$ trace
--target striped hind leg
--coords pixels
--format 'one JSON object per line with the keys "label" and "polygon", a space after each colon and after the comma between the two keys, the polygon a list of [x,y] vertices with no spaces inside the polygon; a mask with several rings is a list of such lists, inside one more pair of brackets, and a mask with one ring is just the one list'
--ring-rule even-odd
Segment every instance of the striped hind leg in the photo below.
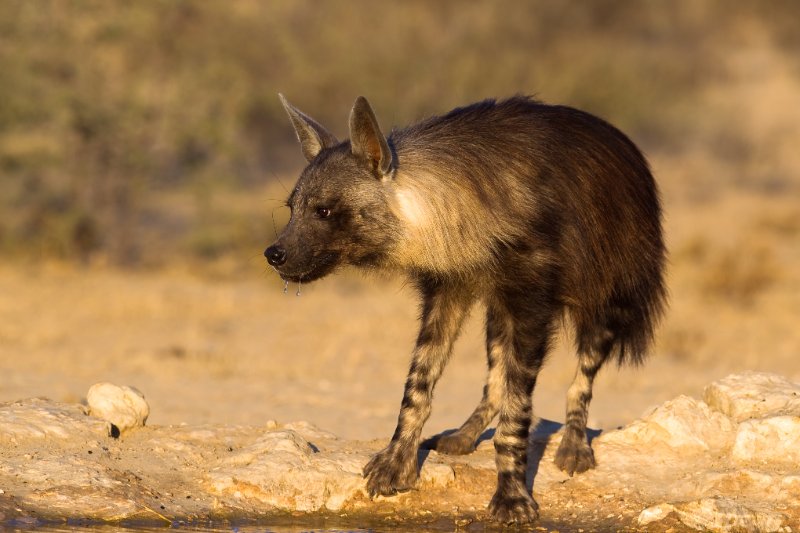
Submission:
{"label": "striped hind leg", "polygon": [[471,453],[475,448],[476,441],[481,434],[498,413],[504,392],[504,361],[502,356],[503,346],[502,340],[499,336],[503,327],[495,313],[487,310],[486,325],[486,338],[488,373],[487,381],[484,386],[482,399],[472,414],[455,433],[439,437],[436,441],[435,448],[438,452],[447,454],[460,455]]}
{"label": "striped hind leg", "polygon": [[580,473],[595,467],[595,462],[593,452],[588,442],[586,431],[589,404],[592,398],[592,389],[595,376],[608,357],[614,342],[613,334],[607,329],[603,328],[589,333],[579,333],[578,344],[579,360],[574,379],[567,392],[566,420],[562,439],[554,459],[556,465],[571,476],[575,473]]}
{"label": "striped hind leg", "polygon": [[538,507],[526,485],[528,440],[532,417],[532,395],[539,371],[543,363],[549,347],[555,314],[548,304],[547,293],[533,290],[504,298],[499,304],[505,306],[504,327],[498,338],[502,347],[503,371],[503,396],[499,411],[498,425],[494,439],[498,480],[496,491],[489,505],[489,511],[498,522],[505,523],[529,523],[538,517]]}

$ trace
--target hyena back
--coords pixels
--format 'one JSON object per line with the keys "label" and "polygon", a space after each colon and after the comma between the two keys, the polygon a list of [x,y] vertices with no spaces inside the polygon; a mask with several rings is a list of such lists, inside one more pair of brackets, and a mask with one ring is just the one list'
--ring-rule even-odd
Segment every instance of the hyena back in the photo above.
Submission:
{"label": "hyena back", "polygon": [[418,475],[417,453],[422,428],[430,412],[433,389],[448,359],[465,316],[476,299],[485,303],[488,375],[480,404],[457,432],[437,439],[437,451],[459,454],[471,452],[481,431],[499,414],[494,441],[499,482],[488,509],[501,522],[526,522],[537,518],[537,506],[526,486],[527,443],[532,416],[532,393],[557,325],[566,313],[574,329],[579,365],[567,395],[566,425],[555,463],[571,475],[595,466],[586,435],[587,410],[596,373],[608,359],[635,364],[643,360],[665,301],[663,271],[665,258],[658,191],[644,156],[624,134],[599,118],[568,107],[546,105],[524,97],[479,102],[383,135],[369,103],[358,97],[350,115],[350,140],[339,142],[330,132],[282,98],[308,162],[288,200],[292,218],[275,243],[264,252],[270,264],[288,281],[306,282],[318,279],[342,265],[397,271],[411,278],[422,298],[421,324],[402,401],[397,427],[389,445],[369,461],[364,470],[370,495],[390,494],[413,487]]}

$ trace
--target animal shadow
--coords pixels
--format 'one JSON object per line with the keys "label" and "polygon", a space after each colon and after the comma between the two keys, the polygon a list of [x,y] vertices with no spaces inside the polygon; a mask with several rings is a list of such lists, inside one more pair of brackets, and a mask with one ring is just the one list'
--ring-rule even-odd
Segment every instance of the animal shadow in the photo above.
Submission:
{"label": "animal shadow", "polygon": [[[528,489],[532,490],[533,484],[546,449],[553,437],[561,431],[564,425],[558,422],[541,418],[533,428],[529,437],[528,452],[528,464],[526,474],[526,482]],[[418,454],[418,463],[420,469],[432,450],[435,450],[440,438],[455,433],[457,429],[448,429],[421,442]],[[475,445],[476,450],[483,442],[492,440],[496,432],[496,428],[488,428],[478,438]],[[601,434],[602,430],[587,428],[587,438],[590,445],[595,438]]]}

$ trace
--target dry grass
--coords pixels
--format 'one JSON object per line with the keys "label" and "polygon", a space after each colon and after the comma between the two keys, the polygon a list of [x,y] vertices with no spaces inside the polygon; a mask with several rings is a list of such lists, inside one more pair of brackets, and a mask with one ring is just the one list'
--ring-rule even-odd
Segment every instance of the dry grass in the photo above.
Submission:
{"label": "dry grass", "polygon": [[740,246],[734,249],[724,250],[710,261],[700,288],[703,293],[713,298],[722,298],[741,305],[752,305],[755,298],[777,282],[780,277],[780,273],[773,255],[769,248]]}
{"label": "dry grass", "polygon": [[219,196],[257,194],[264,183],[295,173],[300,163],[290,128],[275,96],[280,90],[339,134],[344,134],[348,109],[357,94],[369,96],[386,128],[481,98],[526,93],[591,110],[625,129],[653,157],[673,160],[709,159],[690,175],[692,186],[675,188],[667,175],[664,189],[707,199],[732,185],[762,193],[797,191],[794,169],[800,166],[793,136],[798,121],[796,72],[800,47],[792,21],[800,16],[797,2],[737,4],[716,0],[661,3],[513,1],[378,2],[358,0],[345,10],[336,2],[261,2],[253,0],[189,2],[65,2],[32,0],[0,2],[0,171],[0,252],[9,255],[89,261],[97,254],[123,266],[162,265],[186,255],[204,262],[248,247],[256,225],[245,205],[221,203]]}
{"label": "dry grass", "polygon": [[704,238],[696,236],[673,254],[673,259],[697,270],[697,286],[698,294],[709,299],[723,300],[740,306],[751,306],[759,295],[777,283],[781,277],[781,270],[771,249],[767,245],[757,242],[738,242],[731,246],[716,247]]}

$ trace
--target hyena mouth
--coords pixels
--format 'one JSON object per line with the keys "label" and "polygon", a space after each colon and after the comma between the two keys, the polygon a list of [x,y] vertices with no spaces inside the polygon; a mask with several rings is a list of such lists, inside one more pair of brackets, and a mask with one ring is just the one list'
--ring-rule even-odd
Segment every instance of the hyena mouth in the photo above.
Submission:
{"label": "hyena mouth", "polygon": [[282,280],[294,283],[308,283],[319,279],[331,273],[336,267],[338,263],[339,255],[331,253],[321,257],[310,269],[299,273],[293,272],[287,272],[276,269]]}

